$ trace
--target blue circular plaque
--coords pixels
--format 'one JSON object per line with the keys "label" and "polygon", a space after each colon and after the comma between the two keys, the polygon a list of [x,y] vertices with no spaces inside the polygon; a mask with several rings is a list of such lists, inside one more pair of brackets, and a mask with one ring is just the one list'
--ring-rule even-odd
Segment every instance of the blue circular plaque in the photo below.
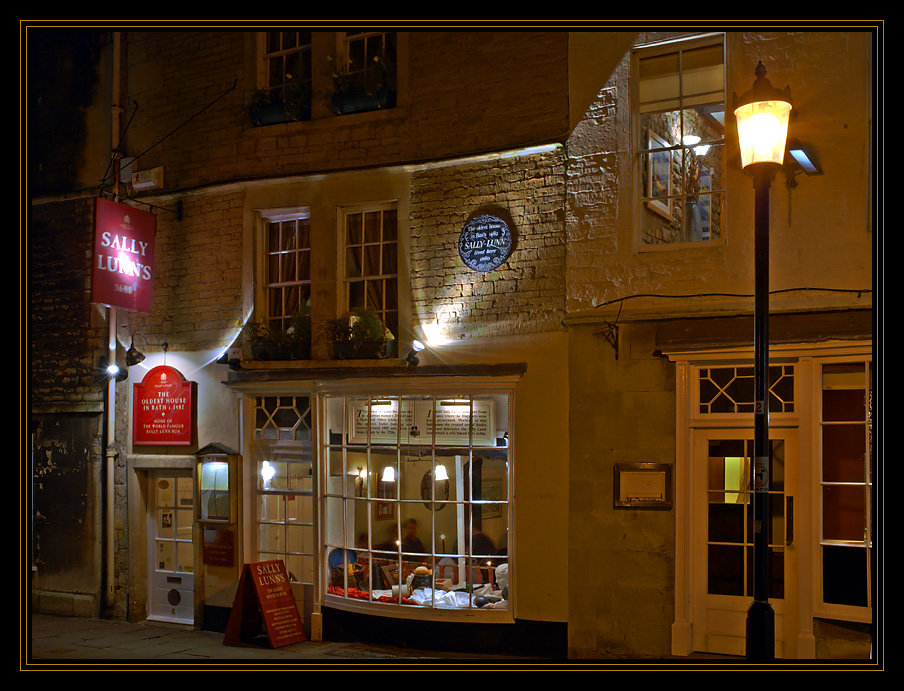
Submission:
{"label": "blue circular plaque", "polygon": [[459,252],[463,262],[470,268],[477,271],[486,272],[494,270],[504,264],[512,253],[513,243],[511,231],[505,221],[498,217],[489,215],[482,215],[474,218],[465,225],[459,237]]}

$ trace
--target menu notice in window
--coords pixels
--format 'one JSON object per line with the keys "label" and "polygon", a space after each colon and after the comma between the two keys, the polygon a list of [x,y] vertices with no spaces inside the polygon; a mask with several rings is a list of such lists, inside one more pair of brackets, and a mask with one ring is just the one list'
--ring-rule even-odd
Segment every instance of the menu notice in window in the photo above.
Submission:
{"label": "menu notice in window", "polygon": [[397,399],[367,401],[354,401],[350,403],[349,418],[349,438],[351,444],[366,444],[369,438],[371,443],[389,444],[398,442],[407,444],[418,438],[423,443],[455,445],[496,446],[495,406],[492,400],[437,400],[435,407],[430,403],[402,401],[401,408]]}
{"label": "menu notice in window", "polygon": [[285,564],[279,559],[245,564],[239,582],[223,641],[225,645],[235,645],[241,641],[253,642],[265,632],[269,647],[275,648],[307,640],[291,587]]}

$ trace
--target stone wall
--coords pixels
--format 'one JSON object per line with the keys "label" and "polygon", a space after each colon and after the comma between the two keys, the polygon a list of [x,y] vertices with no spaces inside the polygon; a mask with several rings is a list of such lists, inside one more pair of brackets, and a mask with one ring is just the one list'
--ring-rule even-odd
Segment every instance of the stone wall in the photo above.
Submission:
{"label": "stone wall", "polygon": [[103,456],[103,410],[106,378],[99,371],[99,357],[107,333],[102,313],[90,304],[90,260],[92,249],[93,198],[78,198],[51,204],[38,204],[31,208],[28,238],[28,286],[29,428],[22,433],[29,436],[27,463],[32,467],[30,515],[26,517],[33,529],[28,566],[33,567],[32,592],[41,611],[63,614],[98,615],[100,604],[100,553],[101,471]]}
{"label": "stone wall", "polygon": [[103,402],[103,387],[98,375],[98,350],[105,342],[106,329],[100,314],[90,303],[90,261],[92,252],[94,201],[92,197],[51,204],[39,204],[32,207],[28,227],[28,340],[30,368],[30,394],[32,406],[79,407],[83,409],[95,409]]}
{"label": "stone wall", "polygon": [[[437,167],[413,174],[411,204],[411,264],[412,322],[424,324],[436,320],[447,338],[462,339],[548,332],[562,330],[565,252],[562,212],[564,189],[564,158],[561,148],[540,154],[524,154],[464,164]],[[481,273],[468,268],[459,257],[458,237],[469,219],[482,214],[494,214],[506,221],[516,241],[509,261],[495,271]]]}
{"label": "stone wall", "polygon": [[126,35],[129,107],[123,121],[131,122],[125,140],[126,156],[141,156],[137,164],[142,171],[163,165],[167,189],[194,187],[218,181],[266,178],[438,159],[564,138],[567,133],[567,32],[414,32],[400,35],[399,102],[393,109],[338,116],[327,108],[332,80],[325,71],[327,54],[336,50],[333,32],[315,32],[313,42],[314,114],[310,121],[254,127],[246,110],[255,87],[255,34],[247,32],[136,32]]}
{"label": "stone wall", "polygon": [[243,224],[243,193],[238,190],[186,195],[179,206],[173,199],[158,200],[155,254],[155,276],[152,313],[130,313],[122,317],[123,339],[129,335],[125,332],[137,333],[136,346],[144,353],[161,352],[164,340],[170,351],[215,350],[229,345],[236,333],[236,322],[242,320]]}
{"label": "stone wall", "polygon": [[669,650],[674,603],[674,510],[614,508],[614,468],[617,463],[649,462],[674,464],[675,383],[673,366],[655,354],[655,326],[630,324],[618,333],[618,354],[606,339],[601,326],[579,326],[570,331],[570,436],[571,442],[569,552],[569,655],[580,658],[658,655]]}

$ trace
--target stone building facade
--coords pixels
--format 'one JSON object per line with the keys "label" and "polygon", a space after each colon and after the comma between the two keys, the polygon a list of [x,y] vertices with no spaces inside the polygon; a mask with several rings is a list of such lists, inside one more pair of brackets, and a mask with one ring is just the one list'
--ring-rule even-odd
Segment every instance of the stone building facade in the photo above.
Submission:
{"label": "stone building facade", "polygon": [[[724,370],[741,373],[751,360],[752,188],[738,164],[730,113],[731,94],[748,89],[756,62],[768,54],[770,76],[795,94],[794,135],[818,150],[824,175],[776,181],[772,206],[775,356],[794,383],[794,407],[775,416],[788,458],[788,497],[798,536],[782,549],[779,656],[824,657],[867,649],[874,601],[835,601],[822,590],[836,564],[824,556],[841,542],[871,560],[872,544],[818,533],[834,483],[823,478],[821,384],[839,364],[872,373],[872,299],[871,140],[874,33],[854,30],[828,33],[460,32],[121,32],[82,35],[93,98],[69,98],[81,127],[59,136],[82,143],[80,164],[63,149],[36,149],[44,175],[32,182],[29,217],[33,604],[40,611],[123,618],[176,617],[216,630],[228,615],[243,564],[277,556],[288,564],[308,635],[381,635],[571,658],[652,657],[696,651],[743,654],[742,595],[706,590],[718,554],[744,548],[745,540],[709,540],[707,517],[744,507],[742,487],[708,486],[697,468],[745,456],[705,452],[728,431],[743,443],[746,413],[699,414],[699,381]],[[120,202],[154,211],[156,221],[153,310],[144,314],[90,304],[94,185],[115,141],[130,172],[157,172],[163,179],[151,189],[119,184]],[[400,530],[415,515],[434,577],[450,568],[474,586],[466,526],[483,527],[495,543],[493,562],[510,587],[497,610],[377,603],[375,565],[393,561],[376,539],[390,523]],[[693,195],[683,187],[693,145],[670,141],[669,235],[640,233],[647,218],[664,228],[663,201],[653,196],[644,150],[657,121],[644,112],[647,67],[671,74],[680,54],[678,73],[720,77],[704,106],[716,148],[694,173]],[[199,456],[212,445],[232,450],[232,512],[221,525],[194,517],[182,541],[192,555],[181,571],[192,603],[181,608],[158,603],[155,546],[167,542],[153,513],[163,485],[190,479],[187,499],[197,510],[202,490]],[[271,259],[289,248],[307,269],[291,289],[309,307],[313,334],[310,360],[256,361],[239,325],[276,315]],[[133,443],[135,384],[157,365],[175,368],[199,391],[190,446],[144,447]],[[339,116],[331,103],[335,57],[377,39],[394,64],[392,107]],[[324,328],[353,306],[358,286],[394,327],[395,354],[378,360],[335,360]],[[299,55],[313,96],[306,119],[255,127],[249,114],[255,90],[268,85],[267,66]],[[468,222],[483,214],[503,220],[514,241],[510,256],[489,272],[465,267],[457,245]],[[350,224],[360,215],[382,220],[383,273],[356,275]],[[472,401],[465,436],[406,436],[401,415],[428,422],[460,398]],[[617,502],[632,473],[652,468],[666,477],[664,502],[654,508]],[[112,328],[120,361],[132,344],[148,356],[112,389],[97,368]],[[368,589],[337,583],[333,556],[354,550],[368,561]],[[444,510],[421,463],[456,469]],[[704,200],[708,235],[653,246],[648,238],[679,237]],[[394,440],[376,438],[376,405],[395,404]],[[309,244],[273,249],[267,238],[289,222]],[[233,541],[229,565],[211,560],[204,548],[215,535]],[[840,389],[871,392],[871,379],[845,373]],[[286,485],[266,485],[259,474],[276,458]],[[353,429],[342,415],[370,409],[372,427]],[[858,479],[859,496],[843,510],[854,517],[873,486]],[[403,479],[391,487],[374,474],[388,462]],[[830,107],[831,92],[844,82],[850,90],[844,105]],[[270,440],[267,425],[288,415],[295,421]],[[405,360],[416,339],[428,343],[415,366]],[[267,34],[296,35],[274,52]],[[50,93],[60,75],[48,74],[38,86]],[[865,584],[856,567],[844,583]],[[30,48],[49,49],[38,31]],[[845,56],[830,70],[825,53]],[[28,117],[45,115],[37,102]]]}

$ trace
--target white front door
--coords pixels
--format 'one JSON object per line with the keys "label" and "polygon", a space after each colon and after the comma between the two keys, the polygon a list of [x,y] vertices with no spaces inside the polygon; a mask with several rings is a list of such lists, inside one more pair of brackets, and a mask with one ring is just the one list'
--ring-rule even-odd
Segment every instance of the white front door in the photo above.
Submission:
{"label": "white front door", "polygon": [[190,471],[167,471],[154,471],[150,476],[150,487],[148,507],[148,565],[149,569],[148,598],[148,619],[192,624],[194,620],[194,553],[192,541],[193,505],[193,485]]}
{"label": "white front door", "polygon": [[[746,654],[746,614],[752,601],[754,564],[753,551],[754,533],[751,470],[754,455],[752,429],[705,429],[695,431],[692,478],[693,546],[692,555],[693,629],[694,649],[698,651],[742,656]],[[796,614],[798,548],[794,542],[793,501],[796,494],[797,429],[770,429],[771,455],[769,543],[769,601],[774,611],[776,658],[783,658],[793,654]]]}

